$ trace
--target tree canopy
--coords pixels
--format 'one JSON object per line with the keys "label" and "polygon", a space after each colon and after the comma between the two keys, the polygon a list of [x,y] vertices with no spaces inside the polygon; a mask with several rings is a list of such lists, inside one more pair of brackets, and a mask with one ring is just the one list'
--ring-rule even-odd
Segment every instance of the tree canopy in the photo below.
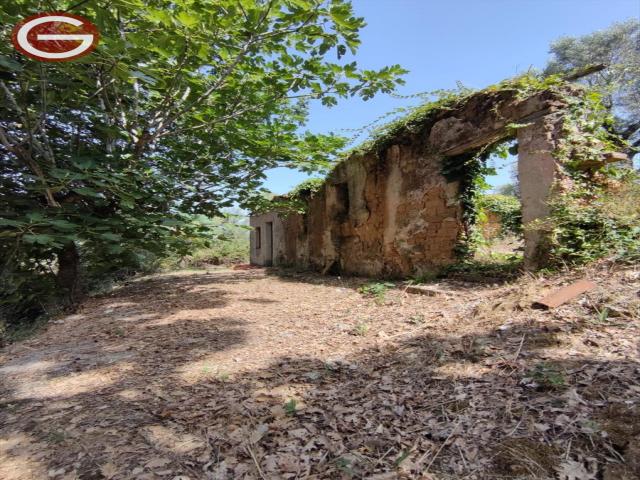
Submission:
{"label": "tree canopy", "polygon": [[[366,23],[355,15],[349,0],[92,0],[78,3],[59,1],[47,6],[49,10],[71,11],[94,21],[101,33],[100,45],[91,55],[68,63],[43,63],[21,56],[5,41],[0,47],[0,142],[1,220],[0,250],[3,260],[3,301],[10,303],[30,295],[36,298],[57,274],[57,287],[73,298],[78,288],[78,246],[88,269],[112,268],[138,248],[161,255],[169,250],[188,250],[190,238],[210,232],[205,216],[213,216],[229,205],[249,206],[260,198],[260,185],[266,169],[286,165],[310,171],[325,168],[345,142],[341,137],[303,132],[309,101],[317,99],[329,107],[343,97],[358,96],[366,100],[381,92],[392,91],[405,71],[397,65],[374,70],[360,69],[353,58],[360,44],[358,32]],[[42,1],[18,0],[0,5],[2,37],[9,38],[11,28],[23,18],[41,11]]]}
{"label": "tree canopy", "polygon": [[548,74],[565,72],[580,69],[597,64],[601,64],[607,67],[585,77],[581,80],[599,92],[603,97],[603,102],[615,115],[617,120],[616,131],[629,141],[632,148],[630,153],[634,153],[633,148],[640,147],[640,22],[634,18],[624,22],[616,23],[607,29],[579,37],[563,37],[552,43],[550,49],[552,57],[544,72]]}

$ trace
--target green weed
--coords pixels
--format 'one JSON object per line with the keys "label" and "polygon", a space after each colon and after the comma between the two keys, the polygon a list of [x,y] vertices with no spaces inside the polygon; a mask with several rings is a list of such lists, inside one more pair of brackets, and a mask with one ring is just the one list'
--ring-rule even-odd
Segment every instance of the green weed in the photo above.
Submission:
{"label": "green weed", "polygon": [[368,324],[363,322],[361,322],[354,326],[352,330],[352,334],[358,336],[365,336],[369,330],[369,328],[370,328]]}
{"label": "green weed", "polygon": [[363,285],[358,288],[358,292],[366,296],[375,298],[376,302],[380,304],[384,303],[388,289],[396,286],[392,283],[384,282],[372,282],[367,284]]}
{"label": "green weed", "polygon": [[284,404],[284,409],[286,414],[289,415],[294,415],[296,412],[297,407],[297,403],[295,399],[292,398]]}
{"label": "green weed", "polygon": [[439,272],[431,271],[426,271],[418,275],[417,275],[411,279],[411,284],[416,284],[416,285],[428,283],[435,281],[439,277]]}
{"label": "green weed", "polygon": [[559,389],[566,386],[566,380],[564,375],[558,366],[552,364],[547,362],[541,362],[535,366],[533,370],[529,374],[533,379],[537,383],[544,389],[550,389],[548,390]]}
{"label": "green weed", "polygon": [[47,440],[51,443],[58,444],[63,443],[66,439],[66,435],[64,431],[52,430],[47,435]]}

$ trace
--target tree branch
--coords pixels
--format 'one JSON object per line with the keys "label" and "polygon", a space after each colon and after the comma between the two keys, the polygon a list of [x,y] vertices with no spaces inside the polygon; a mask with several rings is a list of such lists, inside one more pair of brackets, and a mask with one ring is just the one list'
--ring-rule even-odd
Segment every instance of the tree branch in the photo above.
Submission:
{"label": "tree branch", "polygon": [[574,81],[597,72],[599,72],[609,67],[608,65],[602,64],[597,64],[595,65],[590,65],[583,68],[580,68],[568,73],[564,77],[565,80],[570,81]]}
{"label": "tree branch", "polygon": [[[250,36],[234,59],[223,71],[217,81],[194,100],[172,114],[167,115],[163,118],[159,119],[154,125],[149,125],[140,137],[134,149],[135,155],[140,156],[148,144],[152,143],[163,131],[178,118],[195,106],[201,103],[211,96],[213,92],[222,87],[227,80],[229,76],[255,43],[257,38]],[[258,22],[258,29],[266,19],[273,5],[273,0],[270,0],[263,14]],[[152,134],[150,130],[154,130]]]}
{"label": "tree branch", "polygon": [[[30,122],[28,115],[18,104],[12,92],[8,88],[4,82],[0,80],[0,88],[4,93],[7,100],[10,105],[17,114],[21,122],[26,126],[29,139],[30,146],[50,164],[55,166],[55,160],[52,151],[42,144],[35,136],[30,133],[33,131],[29,128]],[[38,129],[34,128],[34,132]]]}
{"label": "tree branch", "polygon": [[21,146],[19,141],[10,135],[0,126],[0,142],[5,148],[16,156],[26,166],[27,166],[43,185],[45,198],[49,206],[54,207],[60,207],[60,205],[55,199],[50,189],[47,184],[44,173],[40,166],[33,158],[28,150]]}
{"label": "tree branch", "polygon": [[620,134],[623,138],[628,139],[640,129],[640,121],[637,121],[626,127]]}

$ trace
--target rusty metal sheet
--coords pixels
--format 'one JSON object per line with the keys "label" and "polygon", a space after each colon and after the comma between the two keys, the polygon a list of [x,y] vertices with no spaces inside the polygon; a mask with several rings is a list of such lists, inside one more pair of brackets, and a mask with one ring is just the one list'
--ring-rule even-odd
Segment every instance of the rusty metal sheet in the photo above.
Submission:
{"label": "rusty metal sheet", "polygon": [[540,300],[533,303],[534,307],[549,309],[557,307],[573,299],[582,294],[595,288],[597,285],[593,282],[586,280],[580,280],[557,290]]}

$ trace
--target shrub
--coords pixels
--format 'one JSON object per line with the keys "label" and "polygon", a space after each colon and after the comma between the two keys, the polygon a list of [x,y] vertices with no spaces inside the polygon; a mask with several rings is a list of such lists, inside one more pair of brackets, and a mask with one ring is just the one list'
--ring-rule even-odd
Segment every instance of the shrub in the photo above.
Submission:
{"label": "shrub", "polygon": [[175,255],[165,258],[160,264],[163,269],[188,268],[202,268],[208,265],[213,265],[248,262],[249,257],[249,228],[245,225],[247,217],[232,216],[223,221],[218,222],[217,233],[211,238],[195,242],[187,255]]}
{"label": "shrub", "polygon": [[454,278],[458,278],[469,281],[483,281],[506,280],[516,277],[520,273],[523,258],[521,254],[505,254],[493,253],[491,256],[480,259],[464,259],[443,269],[440,275],[444,277]]}
{"label": "shrub", "polygon": [[[150,243],[143,237],[137,242],[125,241],[117,235],[111,235],[112,244],[106,245],[95,242],[92,238],[84,238],[76,241],[79,257],[79,272],[82,293],[97,294],[109,291],[116,283],[136,274],[150,274],[162,268],[170,269],[187,265],[200,266],[208,263],[246,261],[249,250],[248,229],[245,216],[228,214],[221,218],[211,218],[203,216],[185,216],[185,222],[177,226],[167,225],[167,234],[162,243]],[[36,326],[45,322],[47,317],[61,312],[70,306],[61,293],[56,281],[58,266],[56,258],[57,242],[51,240],[51,235],[21,233],[17,228],[34,229],[31,225],[8,222],[5,218],[4,223],[15,229],[0,237],[0,256],[6,259],[0,271],[0,344],[30,331]],[[178,236],[170,233],[179,228],[184,231],[184,235]],[[39,217],[34,219],[44,225],[46,219]]]}
{"label": "shrub", "polygon": [[518,198],[514,196],[498,194],[483,194],[478,197],[477,205],[479,210],[479,224],[486,220],[486,212],[491,212],[498,216],[500,220],[501,228],[499,236],[503,237],[509,234],[517,236],[522,236],[522,213],[521,204]]}
{"label": "shrub", "polygon": [[576,182],[573,188],[557,196],[551,203],[551,214],[548,221],[542,226],[550,232],[551,254],[553,263],[583,264],[604,257],[609,256],[618,261],[640,261],[640,175],[630,170],[625,170],[614,173],[604,187],[596,188],[591,184]]}

